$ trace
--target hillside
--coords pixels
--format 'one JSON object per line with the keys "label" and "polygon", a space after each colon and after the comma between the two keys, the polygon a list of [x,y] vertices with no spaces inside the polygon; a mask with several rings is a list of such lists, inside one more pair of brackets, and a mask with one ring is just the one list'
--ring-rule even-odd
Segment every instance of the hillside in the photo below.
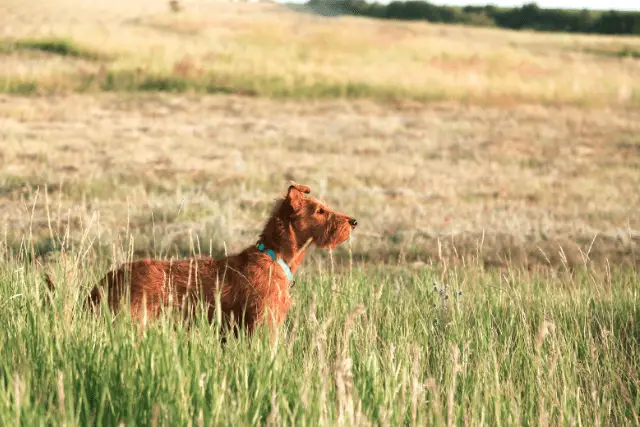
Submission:
{"label": "hillside", "polygon": [[75,2],[60,0],[45,2],[11,0],[3,3],[2,16],[6,23],[0,36],[0,54],[5,65],[0,72],[0,91],[14,93],[29,93],[119,91],[156,91],[229,93],[280,98],[362,98],[428,101],[450,100],[488,105],[503,105],[522,102],[555,105],[638,107],[640,101],[640,60],[624,53],[640,51],[640,38],[546,34],[349,17],[324,17],[316,14],[296,12],[296,8],[273,4],[239,4],[185,1],[181,13],[172,13],[167,3],[110,2],[108,8],[86,0]]}

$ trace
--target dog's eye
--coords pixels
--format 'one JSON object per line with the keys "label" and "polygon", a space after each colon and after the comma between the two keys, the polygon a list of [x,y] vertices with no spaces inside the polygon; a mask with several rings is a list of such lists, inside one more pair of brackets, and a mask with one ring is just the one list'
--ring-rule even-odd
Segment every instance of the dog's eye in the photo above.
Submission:
{"label": "dog's eye", "polygon": [[325,212],[323,208],[318,208],[317,213],[320,214],[324,214]]}

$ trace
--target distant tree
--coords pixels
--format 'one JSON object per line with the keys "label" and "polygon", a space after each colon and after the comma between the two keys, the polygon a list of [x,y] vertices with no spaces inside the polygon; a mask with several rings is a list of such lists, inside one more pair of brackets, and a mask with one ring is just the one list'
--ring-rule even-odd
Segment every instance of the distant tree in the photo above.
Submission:
{"label": "distant tree", "polygon": [[594,27],[595,32],[603,34],[623,34],[627,32],[626,24],[621,13],[611,10],[601,15],[599,19],[595,22]]}
{"label": "distant tree", "polygon": [[519,28],[536,28],[537,23],[540,17],[540,13],[541,9],[539,7],[536,3],[529,3],[522,6],[519,13]]}
{"label": "distant tree", "polygon": [[572,30],[572,31],[577,32],[592,32],[593,25],[595,20],[592,14],[587,9],[583,9],[577,14],[576,23]]}
{"label": "distant tree", "polygon": [[479,26],[495,26],[514,29],[533,29],[543,31],[555,31],[612,34],[640,34],[640,12],[622,12],[610,11],[605,13],[593,12],[585,9],[578,11],[540,8],[535,1],[516,8],[499,8],[491,5],[481,6],[467,6],[460,8],[445,6],[438,6],[425,1],[415,0],[401,1],[395,0],[388,4],[368,3],[364,0],[309,0],[310,5],[325,2],[341,6],[346,13],[380,18],[406,20],[424,20],[432,22],[457,23]]}

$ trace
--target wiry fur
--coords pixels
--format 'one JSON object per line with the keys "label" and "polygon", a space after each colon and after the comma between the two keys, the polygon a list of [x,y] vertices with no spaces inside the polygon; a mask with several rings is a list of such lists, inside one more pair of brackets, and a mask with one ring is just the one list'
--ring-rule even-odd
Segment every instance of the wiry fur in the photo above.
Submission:
{"label": "wiry fur", "polygon": [[[87,302],[95,308],[106,295],[105,301],[112,310],[118,311],[123,297],[128,295],[132,317],[141,320],[153,319],[166,307],[175,306],[186,309],[185,314],[191,317],[196,301],[204,301],[208,308],[208,316],[210,321],[216,317],[216,298],[218,294],[223,321],[228,324],[233,318],[237,325],[244,325],[250,333],[263,321],[273,328],[283,321],[291,305],[290,284],[281,267],[267,255],[252,245],[241,252],[218,260],[211,258],[195,258],[175,261],[146,259],[125,264],[115,270],[110,271],[92,291]],[[283,199],[275,203],[273,211],[260,236],[260,241],[288,264],[294,274],[304,258],[305,244],[309,239],[319,247],[334,247],[345,241],[357,224],[355,220],[344,214],[332,211],[317,201],[302,195],[311,192],[307,186],[292,185]]]}

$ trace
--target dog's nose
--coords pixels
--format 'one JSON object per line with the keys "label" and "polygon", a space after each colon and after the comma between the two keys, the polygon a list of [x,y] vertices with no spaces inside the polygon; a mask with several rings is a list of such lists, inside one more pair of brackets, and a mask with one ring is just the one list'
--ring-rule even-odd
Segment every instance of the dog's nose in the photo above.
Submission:
{"label": "dog's nose", "polygon": [[354,228],[356,227],[358,223],[356,219],[355,218],[351,218],[350,220],[349,218],[349,224]]}

